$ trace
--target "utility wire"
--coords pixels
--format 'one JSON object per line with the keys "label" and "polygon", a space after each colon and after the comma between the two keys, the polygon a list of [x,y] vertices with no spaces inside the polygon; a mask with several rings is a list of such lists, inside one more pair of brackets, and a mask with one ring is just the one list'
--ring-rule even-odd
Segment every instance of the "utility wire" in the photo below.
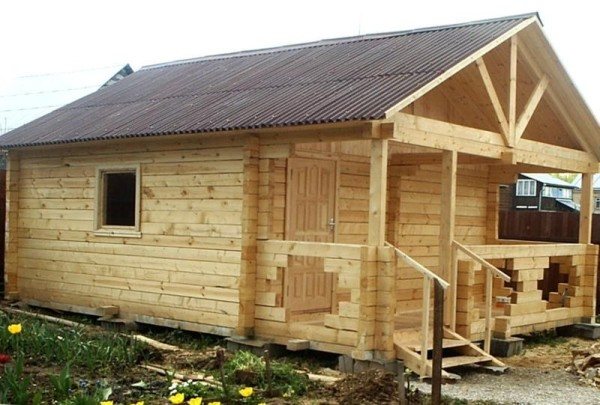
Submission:
{"label": "utility wire", "polygon": [[5,94],[7,95],[0,94],[0,98],[4,98],[22,96],[38,95],[45,94],[65,92],[79,90],[84,90],[97,88],[99,86],[84,86],[86,87],[81,87],[62,89],[49,90],[45,91],[33,92],[23,93]]}

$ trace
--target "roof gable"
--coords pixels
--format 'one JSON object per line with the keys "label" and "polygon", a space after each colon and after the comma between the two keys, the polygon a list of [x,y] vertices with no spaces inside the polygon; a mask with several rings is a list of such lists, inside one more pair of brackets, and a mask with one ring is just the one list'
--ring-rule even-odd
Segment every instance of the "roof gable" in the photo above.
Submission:
{"label": "roof gable", "polygon": [[218,131],[384,118],[389,110],[450,71],[471,55],[534,16],[529,14],[492,20],[412,31],[365,36],[203,58],[145,68],[114,84],[55,111],[0,138],[0,146],[9,147],[150,135]]}

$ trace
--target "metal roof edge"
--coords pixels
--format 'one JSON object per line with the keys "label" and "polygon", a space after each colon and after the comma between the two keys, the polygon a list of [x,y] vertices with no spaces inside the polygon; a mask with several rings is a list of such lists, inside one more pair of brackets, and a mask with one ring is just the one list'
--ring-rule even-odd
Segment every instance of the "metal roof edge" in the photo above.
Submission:
{"label": "metal roof edge", "polygon": [[481,25],[495,22],[522,19],[526,19],[534,17],[541,23],[538,12],[531,12],[522,14],[479,20],[475,20],[463,23],[459,23],[406,30],[367,34],[355,36],[339,37],[286,45],[250,50],[245,50],[228,53],[209,55],[200,57],[147,65],[140,68],[139,71],[168,67],[199,62],[250,56],[295,50],[313,47],[336,45],[342,43],[372,40],[397,36],[411,35],[426,32],[437,31],[465,27],[475,25]]}

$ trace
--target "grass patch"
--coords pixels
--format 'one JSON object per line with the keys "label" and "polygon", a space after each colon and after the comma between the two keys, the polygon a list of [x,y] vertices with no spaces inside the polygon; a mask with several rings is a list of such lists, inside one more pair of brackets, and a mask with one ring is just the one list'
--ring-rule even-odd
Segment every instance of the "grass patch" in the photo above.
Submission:
{"label": "grass patch", "polygon": [[[138,363],[151,356],[151,352],[145,344],[128,338],[117,333],[100,330],[92,330],[82,327],[67,328],[38,319],[30,317],[15,317],[0,313],[0,353],[6,353],[15,356],[22,355],[27,363],[42,366],[48,366],[58,364],[84,368],[90,370],[113,372]],[[12,335],[7,329],[8,325],[17,323],[22,324],[22,332],[17,335]]]}
{"label": "grass patch", "polygon": [[551,347],[566,343],[568,340],[567,338],[562,336],[558,336],[554,330],[548,331],[533,332],[525,339],[525,345],[532,347],[543,345],[547,345]]}

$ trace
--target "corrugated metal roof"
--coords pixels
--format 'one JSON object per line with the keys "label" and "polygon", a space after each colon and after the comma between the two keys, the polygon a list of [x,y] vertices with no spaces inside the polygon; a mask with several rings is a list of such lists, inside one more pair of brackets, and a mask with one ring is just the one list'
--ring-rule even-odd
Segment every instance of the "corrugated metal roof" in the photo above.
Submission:
{"label": "corrugated metal roof", "polygon": [[529,14],[485,21],[395,33],[369,35],[208,57],[146,67],[109,87],[98,91],[0,137],[0,146],[11,147],[166,134],[223,131],[383,118],[385,111],[436,78],[444,72],[515,26],[534,15]]}
{"label": "corrugated metal roof", "polygon": [[546,173],[521,173],[522,176],[535,180],[544,184],[561,187],[568,188],[573,188],[577,187],[573,184]]}

